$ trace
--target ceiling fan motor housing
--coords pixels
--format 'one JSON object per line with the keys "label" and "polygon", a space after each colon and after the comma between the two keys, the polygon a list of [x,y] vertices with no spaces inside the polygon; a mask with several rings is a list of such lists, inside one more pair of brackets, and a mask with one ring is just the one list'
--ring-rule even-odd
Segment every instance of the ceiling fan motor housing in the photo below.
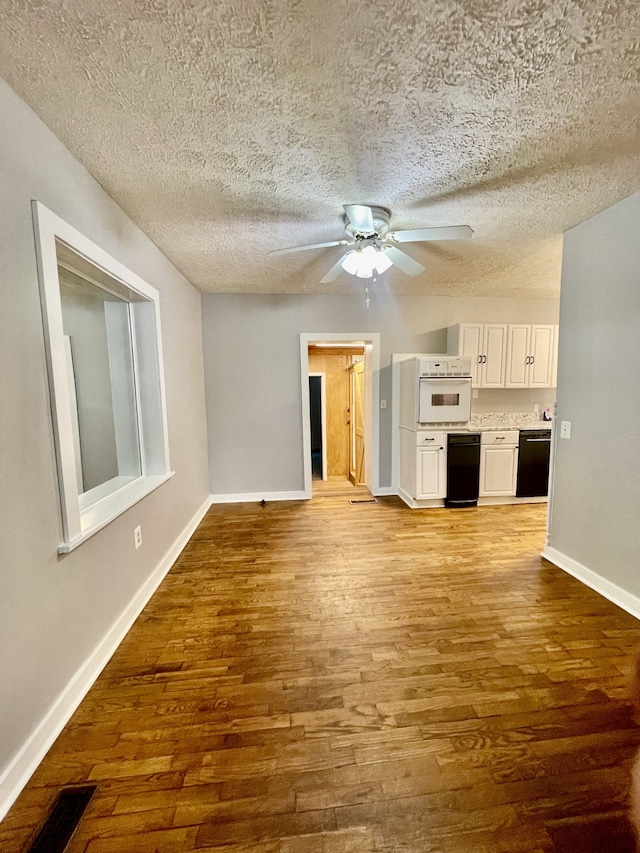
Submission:
{"label": "ceiling fan motor housing", "polygon": [[365,205],[371,209],[374,227],[374,231],[370,233],[364,233],[356,228],[349,220],[345,214],[345,230],[350,237],[358,241],[379,237],[383,238],[388,231],[391,214],[390,209],[376,205]]}

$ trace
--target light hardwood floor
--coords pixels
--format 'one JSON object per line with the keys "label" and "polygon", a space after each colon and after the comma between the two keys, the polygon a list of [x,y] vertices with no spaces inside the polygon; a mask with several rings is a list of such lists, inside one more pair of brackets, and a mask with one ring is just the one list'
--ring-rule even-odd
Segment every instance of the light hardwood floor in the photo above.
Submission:
{"label": "light hardwood floor", "polygon": [[350,500],[356,500],[371,499],[371,494],[367,487],[363,485],[355,486],[346,476],[331,476],[324,481],[320,479],[314,479],[312,482],[312,492],[313,498],[319,497],[323,498],[330,497],[344,497]]}
{"label": "light hardwood floor", "polygon": [[630,760],[640,741],[627,699],[626,674],[630,653],[640,640],[640,623],[540,558],[546,507],[537,505],[410,511],[396,498],[380,498],[376,504],[350,505],[346,496],[334,495],[303,502],[214,506],[183,553],[0,827],[2,853],[24,851],[60,786],[92,779],[100,786],[69,847],[70,853],[180,853],[193,850],[241,853],[630,853],[635,847],[626,816]]}

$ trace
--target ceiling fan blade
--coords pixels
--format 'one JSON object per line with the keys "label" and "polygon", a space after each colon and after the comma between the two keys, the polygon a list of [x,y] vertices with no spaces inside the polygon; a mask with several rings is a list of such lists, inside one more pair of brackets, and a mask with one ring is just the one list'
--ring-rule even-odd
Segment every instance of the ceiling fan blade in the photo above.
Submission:
{"label": "ceiling fan blade", "polygon": [[343,270],[342,264],[344,257],[343,255],[331,269],[325,275],[321,280],[321,283],[329,283],[335,281],[339,275]]}
{"label": "ceiling fan blade", "polygon": [[392,246],[385,246],[384,251],[391,262],[408,275],[413,276],[417,275],[426,270],[425,267],[403,252]]}
{"label": "ceiling fan blade", "polygon": [[465,225],[455,226],[437,227],[398,231],[387,234],[388,238],[400,243],[407,242],[470,239],[474,232],[469,226]]}
{"label": "ceiling fan blade", "polygon": [[298,246],[291,247],[273,250],[268,253],[270,255],[279,255],[314,249],[338,246],[341,245],[354,245],[346,240],[337,240],[328,242]]}
{"label": "ceiling fan blade", "polygon": [[369,206],[357,205],[344,205],[344,209],[347,217],[353,226],[356,232],[364,234],[373,234],[375,230],[373,219],[372,211]]}

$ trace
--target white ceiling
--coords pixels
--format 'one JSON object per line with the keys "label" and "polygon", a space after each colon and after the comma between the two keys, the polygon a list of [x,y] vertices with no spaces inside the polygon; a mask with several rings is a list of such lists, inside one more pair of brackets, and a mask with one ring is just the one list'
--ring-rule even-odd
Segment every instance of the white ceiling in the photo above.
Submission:
{"label": "white ceiling", "polygon": [[318,282],[344,249],[332,248],[273,258],[269,249],[343,238],[342,204],[375,203],[392,208],[392,229],[469,223],[476,233],[471,241],[405,245],[404,249],[428,268],[414,279],[393,268],[379,283],[399,293],[547,296],[558,295],[562,232],[640,187],[640,3],[636,0],[368,0],[108,0],[0,0],[0,73],[199,290],[216,292],[307,293],[360,291],[363,282],[344,273],[333,285]]}

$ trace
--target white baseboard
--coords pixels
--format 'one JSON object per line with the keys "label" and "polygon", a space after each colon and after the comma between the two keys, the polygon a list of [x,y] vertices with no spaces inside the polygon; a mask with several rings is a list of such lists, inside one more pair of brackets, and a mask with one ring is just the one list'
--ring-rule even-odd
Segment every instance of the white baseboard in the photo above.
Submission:
{"label": "white baseboard", "polygon": [[437,499],[429,499],[419,500],[415,499],[408,493],[399,487],[396,493],[408,507],[414,509],[444,507],[444,499],[441,498]]}
{"label": "white baseboard", "polygon": [[627,591],[554,548],[550,546],[545,546],[542,552],[542,556],[555,565],[582,582],[587,586],[599,593],[604,597],[635,617],[640,619],[640,598]]}
{"label": "white baseboard", "polygon": [[398,496],[398,489],[391,486],[385,487],[379,487],[371,490],[372,494],[377,497],[380,496]]}
{"label": "white baseboard", "polygon": [[398,495],[405,504],[411,508],[415,508],[415,502],[413,498],[401,488],[398,488]]}
{"label": "white baseboard", "polygon": [[312,497],[303,490],[301,491],[265,492],[247,493],[213,494],[210,497],[211,504],[238,503],[244,502],[255,503],[260,503],[263,499],[267,502],[277,501],[300,500],[307,500]]}
{"label": "white baseboard", "polygon": [[5,816],[32,775],[103,669],[183,549],[211,505],[211,501],[208,497],[174,542],[164,557],[92,653],[76,672],[35,730],[0,776],[0,821]]}

